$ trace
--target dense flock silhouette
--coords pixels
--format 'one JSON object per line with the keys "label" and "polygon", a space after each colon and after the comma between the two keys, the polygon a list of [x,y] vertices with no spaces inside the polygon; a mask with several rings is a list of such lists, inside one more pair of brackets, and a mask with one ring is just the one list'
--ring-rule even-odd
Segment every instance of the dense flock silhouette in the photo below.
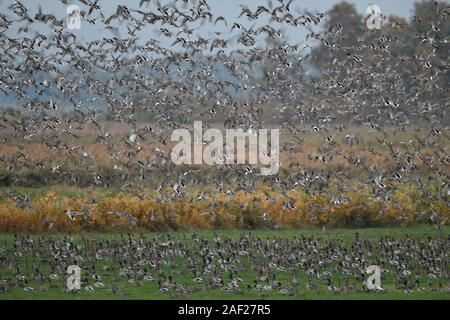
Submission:
{"label": "dense flock silhouette", "polygon": [[[145,1],[119,4],[111,13],[103,9],[101,0],[78,0],[82,31],[68,28],[68,16],[54,13],[43,4],[35,10],[20,1],[2,1],[0,17],[0,183],[1,187],[0,224],[1,232],[110,230],[99,220],[117,222],[117,230],[177,230],[186,226],[187,217],[195,217],[189,208],[202,208],[195,215],[201,226],[218,226],[280,228],[310,223],[326,228],[333,225],[333,217],[322,218],[322,212],[343,212],[339,226],[353,223],[345,210],[370,213],[373,222],[398,214],[395,224],[432,223],[441,233],[450,216],[449,143],[449,4],[435,1],[420,2],[410,20],[383,16],[381,29],[369,29],[350,4],[342,3],[325,12],[304,10],[300,1],[269,1],[264,5],[241,4],[232,18],[213,11],[207,0]],[[18,236],[0,245],[0,270],[11,270],[1,278],[1,293],[17,287],[29,292],[63,288],[65,269],[74,262],[83,268],[83,290],[93,293],[103,289],[119,295],[127,290],[116,283],[123,278],[133,287],[152,282],[155,289],[170,295],[184,295],[213,290],[254,293],[262,297],[274,291],[284,295],[300,296],[305,289],[337,293],[365,291],[362,274],[369,263],[378,263],[400,291],[448,291],[448,243],[442,235],[439,239],[391,239],[384,237],[372,242],[357,237],[346,245],[337,240],[308,237],[285,239],[263,239],[249,234],[233,240],[226,237],[175,239],[160,235],[154,239],[129,234],[100,239],[84,237],[77,243],[68,238]],[[191,130],[194,120],[202,120],[204,128],[281,129],[281,170],[275,175],[262,177],[252,165],[174,166],[170,157],[172,130],[183,128]],[[58,186],[79,192],[82,204],[75,204],[66,198],[56,201],[53,193],[44,195],[35,190]],[[115,201],[95,195],[112,190],[132,198],[136,202]],[[237,205],[231,216],[225,216],[230,205]],[[349,15],[345,19],[336,14],[340,8]],[[367,226],[365,217],[357,226]],[[149,209],[148,200],[158,206]],[[60,0],[65,7],[73,2]]]}
{"label": "dense flock silhouette", "polygon": [[[0,15],[1,91],[5,100],[1,109],[0,182],[8,188],[4,195],[21,208],[33,212],[31,193],[17,188],[56,185],[71,185],[90,188],[117,188],[143,200],[149,197],[144,190],[151,188],[158,191],[157,201],[164,204],[184,199],[192,203],[208,200],[214,205],[218,194],[253,193],[261,182],[285,197],[283,209],[294,209],[293,200],[286,195],[290,191],[302,190],[312,197],[322,194],[330,195],[330,202],[336,207],[352,202],[347,193],[353,190],[371,190],[370,201],[380,202],[380,215],[385,206],[396,202],[394,192],[402,187],[416,190],[412,211],[438,225],[448,221],[449,174],[448,93],[449,6],[442,2],[423,2],[416,11],[425,10],[433,20],[414,15],[410,22],[396,17],[383,17],[383,28],[371,30],[356,15],[352,6],[344,2],[327,12],[311,12],[292,1],[270,1],[265,5],[241,5],[232,20],[212,11],[207,1],[142,1],[134,7],[122,4],[111,14],[104,14],[101,1],[78,1],[82,27],[92,31],[88,37],[68,28],[66,16],[58,16],[42,7],[31,11],[21,1],[9,1]],[[170,134],[174,129],[185,128],[192,130],[193,120],[203,120],[204,127],[256,129],[263,128],[281,128],[281,171],[276,175],[261,178],[250,165],[175,166],[170,159]],[[306,37],[286,37],[286,28],[304,31]],[[423,203],[441,202],[425,209],[416,202],[420,198]],[[74,208],[63,211],[71,219],[75,217]],[[336,18],[337,7],[349,17]],[[213,190],[203,190],[197,186],[213,186]],[[273,196],[266,192],[266,201]],[[126,211],[119,216],[130,216]]]}
{"label": "dense flock silhouette", "polygon": [[[449,293],[450,287],[448,268],[448,239],[415,239],[405,235],[399,238],[385,236],[375,240],[370,240],[356,233],[353,239],[345,241],[337,236],[328,238],[300,235],[289,238],[275,237],[261,237],[246,233],[237,238],[215,234],[210,239],[194,234],[181,236],[161,235],[150,237],[143,235],[120,235],[104,237],[83,236],[76,241],[70,237],[41,236],[36,238],[16,235],[6,247],[0,247],[0,270],[4,270],[0,284],[0,293],[7,293],[11,290],[33,293],[51,292],[58,294],[98,294],[102,296],[133,297],[135,288],[140,287],[148,296],[185,297],[192,295],[199,297],[209,297],[216,292],[236,296],[250,294],[257,298],[267,298],[279,296],[305,297],[305,295],[334,294],[358,294],[362,293],[381,294],[396,292],[409,295],[425,292]],[[70,275],[65,272],[70,265],[78,265],[81,269],[81,289],[68,289],[67,280]],[[374,289],[368,287],[366,270],[372,264],[381,268],[382,285]]]}

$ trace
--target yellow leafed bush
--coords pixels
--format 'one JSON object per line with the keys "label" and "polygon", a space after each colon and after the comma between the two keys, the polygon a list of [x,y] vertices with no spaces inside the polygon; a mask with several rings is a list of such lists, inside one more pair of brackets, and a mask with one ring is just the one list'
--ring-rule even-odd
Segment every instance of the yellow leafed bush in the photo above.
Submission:
{"label": "yellow leafed bush", "polygon": [[[78,233],[88,231],[107,232],[124,231],[160,231],[221,228],[219,229],[240,228],[247,229],[266,228],[286,229],[304,227],[363,227],[409,225],[429,223],[449,224],[450,210],[445,199],[425,200],[415,188],[405,188],[395,191],[389,201],[371,200],[372,190],[349,191],[338,204],[333,201],[333,197],[326,193],[311,196],[300,190],[291,191],[283,196],[274,191],[270,192],[262,186],[262,191],[249,194],[240,191],[233,196],[218,194],[203,201],[189,201],[187,196],[179,200],[162,203],[156,197],[140,198],[123,193],[99,197],[94,203],[83,197],[68,197],[51,191],[40,197],[35,197],[31,202],[31,208],[20,208],[9,196],[0,200],[0,232],[5,233],[29,232],[33,233],[50,232]],[[77,214],[73,220],[66,214],[67,209]],[[287,201],[293,203],[292,207],[285,207]],[[435,214],[434,220],[429,219],[431,213]]]}

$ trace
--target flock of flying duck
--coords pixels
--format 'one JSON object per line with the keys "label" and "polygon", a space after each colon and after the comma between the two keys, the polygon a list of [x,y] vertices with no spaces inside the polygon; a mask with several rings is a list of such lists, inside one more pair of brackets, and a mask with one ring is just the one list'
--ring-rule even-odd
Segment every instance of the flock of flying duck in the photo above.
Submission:
{"label": "flock of flying duck", "polygon": [[[313,195],[348,177],[348,172],[327,170],[327,163],[341,157],[362,174],[360,183],[373,186],[374,198],[390,201],[390,194],[396,185],[413,182],[420,189],[430,181],[437,183],[435,191],[425,194],[430,200],[449,197],[448,112],[448,88],[441,80],[448,76],[449,56],[435,64],[440,48],[448,45],[449,36],[440,37],[440,24],[414,19],[428,31],[415,33],[410,39],[373,32],[359,38],[355,47],[338,45],[344,34],[340,23],[324,31],[317,30],[327,17],[326,13],[297,12],[294,1],[280,0],[252,9],[242,4],[234,20],[214,13],[206,0],[175,0],[164,4],[151,0],[141,0],[138,9],[122,4],[110,15],[103,13],[100,0],[79,0],[82,27],[100,31],[98,39],[88,41],[66,26],[66,21],[39,7],[35,13],[20,1],[12,1],[0,14],[0,92],[6,97],[13,97],[19,107],[2,107],[0,114],[0,137],[2,144],[15,147],[0,154],[3,184],[11,186],[31,184],[19,171],[27,168],[47,170],[46,184],[65,182],[88,187],[107,187],[115,183],[144,197],[143,189],[151,184],[160,171],[164,178],[158,188],[161,203],[185,197],[187,184],[216,185],[218,191],[233,195],[237,190],[254,191],[256,179],[262,179],[285,192],[301,188]],[[116,294],[126,294],[127,289],[119,284],[121,277],[137,287],[153,281],[159,291],[175,295],[218,289],[233,292],[251,291],[263,296],[275,291],[287,295],[299,295],[305,290],[329,290],[334,293],[366,290],[363,284],[364,270],[371,262],[381,266],[383,275],[393,276],[396,287],[410,293],[414,290],[448,290],[448,244],[445,240],[381,239],[375,243],[355,237],[350,250],[339,241],[302,237],[290,239],[263,239],[248,235],[236,240],[216,236],[211,240],[194,235],[191,239],[175,239],[162,235],[150,240],[144,236],[119,236],[104,240],[84,237],[79,245],[69,238],[15,236],[12,247],[0,246],[0,269],[11,270],[0,282],[0,292],[6,292],[16,286],[32,292],[58,287],[65,291],[65,269],[74,263],[82,267],[82,287],[87,291],[109,290]],[[282,145],[282,153],[297,153],[309,137],[319,137],[322,142],[317,151],[297,155],[324,167],[311,169],[293,161],[288,169],[273,177],[258,178],[250,166],[222,165],[213,170],[172,168],[167,147],[171,130],[190,127],[195,119],[206,119],[205,127],[220,123],[227,128],[266,128],[276,123],[290,140]],[[331,57],[319,77],[312,76],[306,65],[313,48],[308,41],[314,41],[325,47]],[[113,165],[112,171],[106,172],[90,153],[87,143],[101,144]],[[306,41],[295,43],[283,41],[284,27],[307,29]],[[386,166],[380,167],[344,146],[359,146],[366,154],[385,155]],[[38,160],[25,151],[29,144],[43,144],[51,156]],[[412,56],[397,54],[413,39],[426,49]],[[29,195],[14,194],[9,193],[17,205],[32,211]],[[333,198],[336,206],[345,201],[340,195],[354,187],[343,182]],[[437,6],[438,21],[445,25],[450,9]],[[410,140],[393,143],[394,135],[414,130]],[[191,201],[203,201],[215,194],[201,191]],[[373,142],[354,129],[359,126],[375,135]],[[87,176],[71,170],[69,163],[86,168]],[[70,219],[90,213],[65,210]],[[389,29],[402,31],[405,26],[390,21]],[[86,142],[83,131],[94,132],[92,142]],[[148,27],[158,29],[158,37],[149,37]],[[251,271],[258,275],[253,280],[241,277]],[[119,124],[126,132],[112,130],[112,123]],[[123,212],[111,212],[128,218],[133,224],[133,217]],[[191,284],[176,279],[192,275]],[[286,201],[285,210],[292,209],[293,204]]]}
{"label": "flock of flying duck", "polygon": [[[431,200],[449,197],[448,111],[448,82],[449,56],[439,56],[440,50],[448,45],[449,35],[441,36],[450,12],[449,7],[436,6],[437,23],[414,18],[424,31],[412,33],[409,39],[400,33],[408,27],[398,22],[388,22],[394,36],[381,32],[365,32],[352,48],[339,45],[348,36],[339,23],[324,31],[319,28],[327,18],[326,12],[299,12],[292,0],[271,1],[254,9],[242,5],[234,20],[215,14],[206,0],[175,0],[162,4],[157,1],[140,1],[139,6],[118,5],[111,15],[105,13],[99,0],[79,0],[82,28],[93,31],[90,36],[98,35],[97,39],[87,40],[78,31],[67,29],[65,17],[58,17],[41,7],[35,12],[19,1],[11,1],[0,14],[0,92],[6,97],[13,98],[17,107],[3,106],[0,112],[0,138],[3,145],[11,147],[1,152],[2,184],[10,186],[33,185],[21,172],[30,169],[49,173],[43,176],[46,184],[68,183],[89,187],[104,187],[119,185],[145,199],[144,189],[154,184],[159,173],[162,181],[157,187],[162,203],[186,196],[186,185],[217,185],[217,193],[253,192],[258,178],[280,189],[282,193],[300,188],[312,195],[323,192],[330,184],[340,182],[333,198],[337,206],[346,200],[341,196],[355,185],[344,183],[352,170],[359,171],[360,184],[373,187],[375,200],[388,201],[396,186],[407,183],[416,184],[419,190],[430,181],[436,184],[434,191],[425,194]],[[210,170],[173,167],[169,154],[170,134],[174,129],[190,127],[195,119],[205,119],[204,127],[221,124],[226,128],[280,128],[287,139],[281,146],[281,154],[294,154],[300,161],[293,160],[277,175],[261,178],[251,166],[222,165]],[[331,59],[325,61],[321,75],[316,77],[307,65],[316,43],[324,47]],[[305,41],[284,41],[283,31],[286,27],[306,30]],[[96,143],[112,164],[108,172],[87,145]],[[423,49],[412,56],[398,53],[412,41],[419,42]],[[40,158],[26,152],[28,145],[42,144],[47,156]],[[344,159],[351,169],[330,171],[326,165],[337,159]],[[31,210],[29,195],[20,195],[13,192],[9,194],[18,204]],[[319,137],[318,150],[309,150],[304,144],[314,137]],[[384,166],[371,162],[367,155],[384,157]],[[216,194],[202,192],[191,201],[201,201]],[[309,169],[305,161],[320,165]],[[410,135],[404,140],[399,138],[405,131]],[[357,145],[361,152],[351,151]]]}

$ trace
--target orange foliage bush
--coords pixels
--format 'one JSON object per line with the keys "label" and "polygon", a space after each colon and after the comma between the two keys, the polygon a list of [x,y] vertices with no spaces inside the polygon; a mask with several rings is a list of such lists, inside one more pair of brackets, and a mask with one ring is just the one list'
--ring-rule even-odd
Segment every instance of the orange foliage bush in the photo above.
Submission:
{"label": "orange foliage bush", "polygon": [[[439,223],[448,225],[450,218],[450,211],[444,198],[431,201],[423,198],[414,188],[405,187],[394,192],[391,201],[371,200],[372,190],[349,191],[338,205],[328,193],[311,196],[299,190],[282,195],[274,191],[257,192],[249,194],[240,191],[233,196],[218,194],[201,202],[189,202],[188,197],[162,204],[157,198],[143,199],[123,193],[100,197],[93,203],[82,197],[71,198],[51,192],[40,198],[34,198],[31,202],[31,209],[17,207],[13,200],[7,197],[0,201],[0,233],[16,233],[25,232],[30,233],[53,232],[78,233],[87,231],[108,232],[188,230],[192,229],[235,228],[251,229],[260,228],[268,228],[283,229],[305,227],[363,227],[409,225],[431,223],[430,212],[434,212]],[[65,213],[67,209],[78,213],[86,212],[86,215],[79,214],[72,220]],[[294,206],[287,208],[283,205],[289,200]],[[125,217],[115,214],[126,213]]]}

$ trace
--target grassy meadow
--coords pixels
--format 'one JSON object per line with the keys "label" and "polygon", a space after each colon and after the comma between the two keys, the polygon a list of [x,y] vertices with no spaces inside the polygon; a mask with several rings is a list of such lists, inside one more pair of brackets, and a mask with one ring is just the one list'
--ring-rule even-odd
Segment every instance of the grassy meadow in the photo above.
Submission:
{"label": "grassy meadow", "polygon": [[[448,258],[448,245],[450,212],[443,173],[450,171],[448,161],[437,161],[436,149],[422,147],[421,154],[410,165],[415,171],[403,172],[401,178],[395,178],[396,160],[418,150],[418,139],[427,139],[428,131],[386,129],[383,134],[361,128],[350,128],[351,137],[340,131],[329,132],[334,142],[325,144],[322,136],[305,130],[302,142],[282,135],[280,176],[292,186],[287,187],[265,178],[255,179],[255,188],[249,191],[237,181],[218,187],[214,179],[222,177],[210,167],[192,167],[150,166],[162,160],[161,152],[168,153],[172,144],[162,146],[150,138],[143,141],[139,150],[123,143],[129,128],[108,127],[106,123],[104,129],[112,132],[117,149],[113,152],[88,131],[79,133],[81,137],[65,137],[66,146],[42,144],[37,136],[25,143],[11,139],[0,147],[0,274],[0,299],[449,299],[448,264],[443,261],[431,279],[418,257],[420,250],[433,253],[435,249]],[[120,255],[131,251],[124,239],[133,238],[133,244],[141,235],[152,244],[149,250],[168,239],[196,254],[192,259],[200,258],[201,247],[192,238],[204,239],[212,248],[216,237],[230,242],[230,250],[241,245],[240,240],[250,234],[255,246],[266,240],[270,249],[275,240],[292,254],[303,249],[299,237],[306,237],[308,245],[317,245],[321,258],[327,259],[326,248],[336,246],[351,252],[355,245],[364,246],[366,255],[371,259],[370,245],[378,250],[375,256],[387,254],[381,250],[380,243],[385,241],[398,256],[408,252],[411,240],[418,256],[411,263],[418,270],[408,278],[406,287],[396,279],[402,268],[389,267],[391,273],[382,274],[382,284],[386,292],[368,292],[354,276],[346,288],[337,272],[336,262],[329,262],[329,269],[331,285],[318,278],[306,276],[307,266],[301,266],[294,275],[283,270],[283,264],[288,264],[288,255],[273,262],[276,266],[269,271],[263,248],[251,253],[252,262],[248,256],[238,257],[237,273],[219,272],[224,282],[219,288],[195,281],[194,267],[186,265],[186,258],[174,257],[153,272],[153,280],[139,280],[135,273],[150,272],[147,266],[140,268],[138,258],[125,256],[123,261],[108,253],[105,259],[96,259],[93,255],[99,247],[106,248],[115,241],[121,242]],[[92,293],[82,288],[76,293],[65,292],[64,269],[71,259],[73,252],[62,258],[52,257],[51,251],[72,244],[80,247],[83,269],[90,277],[93,269],[101,275],[103,287],[94,287],[94,281],[87,276],[83,285],[93,287]],[[261,272],[268,273],[282,285],[279,289],[255,290],[255,281],[262,285]],[[157,278],[169,276],[184,289],[160,291]],[[373,176],[377,170],[383,173],[385,189],[382,193],[374,187]],[[303,169],[310,172],[308,187],[293,183]],[[186,184],[177,191],[171,183],[187,172]],[[432,137],[443,153],[449,147],[447,139]],[[240,278],[239,290],[228,290],[231,276]],[[119,275],[124,268],[129,268],[133,275]],[[146,168],[144,180],[138,178],[144,164]],[[409,289],[416,276],[422,283]],[[45,280],[36,279],[36,272],[47,275]],[[328,174],[330,178],[325,183],[320,179]],[[379,143],[380,139],[388,140],[391,144]],[[358,266],[351,270],[358,277]],[[261,264],[255,268],[253,258]],[[56,278],[47,280],[50,273]],[[306,288],[311,281],[314,288]],[[335,293],[332,286],[340,287]],[[200,259],[196,267],[203,266]],[[237,258],[230,254],[230,261]]]}
{"label": "grassy meadow", "polygon": [[[258,277],[258,273],[252,270],[248,256],[239,257],[241,268],[236,273],[242,280],[240,292],[227,292],[221,289],[210,289],[202,283],[195,283],[193,274],[179,258],[162,268],[161,273],[172,276],[174,281],[192,289],[193,293],[163,292],[159,291],[156,281],[138,281],[126,276],[118,276],[119,270],[123,267],[122,263],[112,262],[109,258],[79,261],[88,269],[95,268],[101,276],[104,288],[95,288],[95,292],[88,292],[82,289],[76,293],[64,292],[60,279],[51,282],[33,280],[26,285],[34,287],[37,292],[25,292],[21,286],[14,286],[6,293],[0,294],[0,299],[450,299],[450,292],[441,289],[448,286],[448,278],[440,276],[433,280],[430,289],[426,283],[426,277],[422,280],[425,290],[414,289],[407,291],[396,286],[393,274],[383,274],[381,280],[385,293],[363,291],[357,283],[353,292],[332,292],[320,280],[314,279],[318,286],[314,290],[306,288],[307,278],[304,269],[298,272],[298,282],[295,294],[286,294],[278,290],[258,292],[249,288]],[[441,245],[448,247],[447,239],[450,235],[450,227],[444,227],[440,232],[431,226],[417,226],[400,228],[382,228],[319,230],[290,230],[281,232],[269,230],[244,231],[240,230],[194,231],[162,233],[146,233],[142,235],[149,241],[170,240],[177,244],[182,243],[188,248],[195,251],[197,246],[193,236],[210,242],[217,238],[239,241],[244,236],[250,235],[263,241],[291,241],[303,237],[328,244],[337,243],[351,249],[356,237],[361,241],[369,241],[374,247],[374,256],[376,251],[377,242],[386,237],[391,242],[401,241],[407,239],[424,243],[428,241],[442,241]],[[33,252],[27,252],[25,248],[21,257],[15,259],[22,274],[30,276],[33,272],[33,268],[41,268],[49,273],[52,259],[37,258]],[[128,240],[129,234],[99,234],[89,233],[71,237],[74,244],[82,246],[86,239],[95,240],[99,247],[106,241],[123,238]],[[13,265],[5,265],[6,256],[12,254],[2,250],[0,270],[1,279],[11,275]],[[12,248],[15,240],[15,236],[7,234],[0,236],[0,246],[3,250]],[[276,277],[282,284],[288,283],[291,275],[284,270],[273,269]],[[47,237],[31,236],[25,241],[43,241]],[[67,235],[53,235],[54,240],[67,238]],[[338,281],[335,273],[331,280],[335,285]],[[228,274],[224,271],[222,275],[226,280]],[[103,271],[106,264],[109,272]],[[56,274],[63,277],[63,272]],[[92,284],[93,280],[85,279]],[[444,265],[449,266],[447,261]],[[135,266],[135,270],[140,268]]]}

